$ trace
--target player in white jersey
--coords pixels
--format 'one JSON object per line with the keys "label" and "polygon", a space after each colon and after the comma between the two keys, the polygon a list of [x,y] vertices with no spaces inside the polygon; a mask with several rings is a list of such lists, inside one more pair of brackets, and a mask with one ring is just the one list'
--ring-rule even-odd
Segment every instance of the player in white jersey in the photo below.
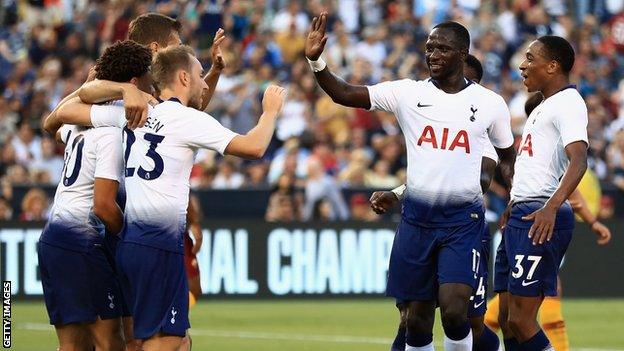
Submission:
{"label": "player in white jersey", "polygon": [[480,239],[484,223],[482,194],[479,183],[481,159],[488,137],[496,148],[507,176],[511,176],[515,154],[508,110],[503,98],[487,89],[464,78],[463,66],[468,52],[470,40],[468,31],[458,23],[448,22],[437,25],[430,33],[424,50],[431,78],[423,81],[404,80],[381,83],[373,86],[357,86],[349,84],[333,75],[320,57],[327,39],[325,35],[327,14],[323,13],[320,17],[314,19],[306,41],[305,53],[321,88],[336,102],[346,106],[387,111],[395,113],[406,140],[408,156],[407,195],[403,205],[402,220],[396,235],[390,260],[387,294],[406,302],[407,308],[406,350],[433,350],[432,332],[436,306],[439,301],[445,335],[445,350],[472,350],[472,336],[467,317],[469,299],[476,284],[475,273],[481,244]]}
{"label": "player in white jersey", "polygon": [[[276,119],[284,99],[284,89],[274,86],[267,88],[263,102],[264,113],[260,118],[257,126],[245,135],[237,135],[219,124],[213,117],[195,109],[200,107],[205,84],[201,79],[202,67],[188,46],[175,46],[159,51],[152,65],[152,75],[161,92],[160,96],[164,101],[150,110],[147,123],[134,131],[125,130],[126,188],[128,196],[126,210],[124,236],[117,253],[118,263],[124,277],[134,319],[134,335],[143,341],[143,350],[177,350],[188,326],[188,285],[184,269],[182,236],[185,230],[189,188],[189,178],[195,149],[209,148],[219,152],[249,158],[258,158],[263,155],[273,134]],[[125,125],[123,106],[118,103],[111,103],[106,106],[91,106],[75,101],[61,108],[58,113],[83,122],[85,117],[95,126],[113,125],[120,127]]]}
{"label": "player in white jersey", "polygon": [[506,282],[500,282],[498,272],[496,286],[506,285],[507,291],[500,294],[501,321],[509,325],[504,328],[512,331],[513,337],[506,337],[505,344],[508,351],[520,350],[533,351],[552,350],[550,343],[537,321],[537,314],[544,296],[557,296],[557,276],[560,264],[571,239],[574,222],[573,210],[566,201],[580,181],[587,167],[587,108],[582,98],[574,86],[570,86],[569,75],[574,63],[574,50],[564,38],[553,36],[543,36],[530,44],[520,68],[525,85],[529,92],[540,91],[545,99],[531,113],[525,125],[516,164],[516,173],[513,180],[510,205],[502,220],[506,260],[497,260],[497,271],[507,271]]}
{"label": "player in white jersey", "polygon": [[[115,200],[120,183],[123,178],[122,137],[119,129],[110,127],[94,129],[67,125],[57,131],[60,126],[55,111],[44,121],[44,127],[66,144],[65,159],[62,182],[58,186],[49,220],[41,236],[38,253],[46,303],[52,324],[56,326],[61,349],[71,348],[86,349],[94,346],[98,349],[122,350],[124,345],[120,327],[123,302],[110,251],[107,246],[107,237],[116,235],[121,231],[123,215]],[[148,72],[151,61],[151,53],[146,48],[134,43],[116,43],[108,48],[96,64],[99,69],[96,77],[116,80],[120,77],[137,81],[150,81]]]}
{"label": "player in white jersey", "polygon": [[[473,337],[473,351],[497,351],[500,346],[500,341],[495,333],[483,323],[486,310],[488,275],[491,237],[489,231],[489,225],[485,223],[481,240],[480,263],[477,274],[478,283],[477,288],[473,293],[468,311]],[[406,186],[404,184],[390,191],[377,191],[373,193],[370,200],[372,209],[378,214],[383,214],[401,202],[405,193]],[[483,194],[487,192],[494,175],[498,160],[498,156],[493,146],[488,142],[485,148],[481,162],[480,184]],[[396,305],[400,313],[400,324],[395,338],[390,351],[405,351],[405,325],[406,313],[403,301],[397,300]],[[464,71],[465,77],[479,84],[483,74],[483,69],[479,60],[474,56],[469,54],[465,62]]]}

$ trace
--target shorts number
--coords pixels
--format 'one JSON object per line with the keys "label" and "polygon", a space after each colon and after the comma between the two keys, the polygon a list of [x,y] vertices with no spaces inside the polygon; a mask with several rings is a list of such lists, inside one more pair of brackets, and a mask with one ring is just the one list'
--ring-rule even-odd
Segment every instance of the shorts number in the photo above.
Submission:
{"label": "shorts number", "polygon": [[[141,178],[145,180],[153,180],[158,178],[162,174],[164,167],[164,162],[160,154],[157,153],[156,149],[163,140],[166,137],[149,133],[145,133],[143,138],[150,143],[149,149],[147,151],[146,156],[153,160],[154,164],[154,168],[151,170],[145,170],[141,165],[136,173]],[[126,165],[127,166],[131,148],[136,139],[133,131],[125,127],[124,131],[126,135],[126,145],[124,157]],[[125,177],[133,177],[136,169],[133,167],[125,167]]]}
{"label": "shorts number", "polygon": [[486,291],[484,283],[484,279],[483,277],[479,277],[478,286],[476,292],[470,297],[470,301],[472,301],[474,300],[476,296],[480,296],[480,300],[484,300],[485,298]]}
{"label": "shorts number", "polygon": [[[76,181],[80,172],[81,167],[82,155],[84,144],[84,138],[82,134],[73,139],[71,150],[66,156],[65,161],[63,177],[63,185],[67,187],[73,185]],[[74,166],[72,171],[68,178],[67,176],[68,168],[71,157],[75,151],[75,155],[76,153]]]}
{"label": "shorts number", "polygon": [[[512,272],[512,277],[516,279],[520,278],[524,274],[524,270],[521,264],[525,256],[526,255],[515,255],[516,262],[514,268],[518,270]],[[533,262],[527,274],[526,279],[532,279],[534,273],[542,258],[542,256],[535,256],[529,255],[527,257],[527,261],[531,261]]]}
{"label": "shorts number", "polygon": [[472,249],[472,268],[474,275],[475,280],[478,276],[480,264],[480,258],[481,260],[480,253],[480,252],[474,249]]}

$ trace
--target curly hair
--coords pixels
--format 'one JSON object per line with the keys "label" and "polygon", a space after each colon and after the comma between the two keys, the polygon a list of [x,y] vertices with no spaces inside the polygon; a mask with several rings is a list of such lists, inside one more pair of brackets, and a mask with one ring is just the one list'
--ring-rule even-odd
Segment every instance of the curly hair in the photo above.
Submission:
{"label": "curly hair", "polygon": [[118,82],[127,82],[136,77],[140,77],[149,72],[152,59],[150,48],[129,40],[124,41],[119,41],[107,48],[104,52],[101,57],[97,59],[95,68],[96,72],[95,79],[103,79]]}

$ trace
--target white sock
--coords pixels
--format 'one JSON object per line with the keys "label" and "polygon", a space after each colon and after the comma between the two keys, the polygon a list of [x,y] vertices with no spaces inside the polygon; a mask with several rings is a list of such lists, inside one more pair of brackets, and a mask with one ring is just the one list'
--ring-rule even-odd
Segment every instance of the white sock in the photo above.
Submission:
{"label": "white sock", "polygon": [[445,351],[471,351],[473,343],[472,331],[470,331],[468,335],[464,339],[460,340],[452,340],[445,335],[444,340],[444,347]]}
{"label": "white sock", "polygon": [[434,351],[433,341],[431,343],[425,346],[419,347],[411,346],[407,344],[406,345],[405,351]]}

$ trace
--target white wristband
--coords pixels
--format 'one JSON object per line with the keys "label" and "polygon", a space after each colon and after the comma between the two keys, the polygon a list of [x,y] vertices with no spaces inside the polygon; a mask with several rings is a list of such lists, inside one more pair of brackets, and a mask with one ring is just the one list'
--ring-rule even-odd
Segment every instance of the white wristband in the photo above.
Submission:
{"label": "white wristband", "polygon": [[320,56],[316,61],[312,61],[312,60],[305,58],[307,59],[310,66],[314,73],[315,72],[319,72],[325,69],[326,67],[326,63]]}
{"label": "white wristband", "polygon": [[404,184],[402,184],[402,185],[392,190],[392,192],[396,195],[399,200],[403,200],[404,194],[406,189],[406,185]]}

